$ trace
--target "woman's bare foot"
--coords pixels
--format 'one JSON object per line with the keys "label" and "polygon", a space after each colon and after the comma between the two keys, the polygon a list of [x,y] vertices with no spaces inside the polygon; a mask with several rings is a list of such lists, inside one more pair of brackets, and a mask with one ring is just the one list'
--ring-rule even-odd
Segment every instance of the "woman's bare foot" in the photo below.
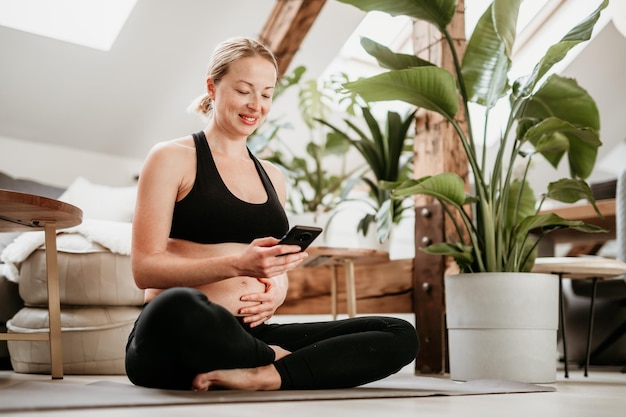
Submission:
{"label": "woman's bare foot", "polygon": [[280,376],[273,365],[267,365],[257,368],[218,370],[200,374],[195,377],[192,384],[193,391],[206,391],[211,389],[220,388],[242,390],[279,390],[281,385],[281,380]]}

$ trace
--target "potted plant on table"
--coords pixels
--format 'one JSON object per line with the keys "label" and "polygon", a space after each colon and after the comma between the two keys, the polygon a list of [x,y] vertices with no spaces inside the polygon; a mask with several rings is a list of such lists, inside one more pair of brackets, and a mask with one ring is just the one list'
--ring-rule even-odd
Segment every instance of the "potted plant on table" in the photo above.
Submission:
{"label": "potted plant on table", "polygon": [[[385,120],[385,125],[381,126],[367,106],[360,106],[362,116],[369,130],[367,133],[348,118],[343,119],[349,130],[343,130],[334,124],[322,119],[316,119],[321,123],[331,128],[328,137],[337,137],[353,146],[359,153],[365,162],[368,169],[362,174],[347,183],[342,193],[342,201],[350,203],[357,200],[365,203],[365,213],[357,225],[357,229],[363,236],[367,236],[372,224],[375,228],[377,241],[381,244],[388,241],[392,226],[399,223],[406,211],[407,207],[403,199],[391,199],[391,190],[382,187],[382,182],[395,182],[410,178],[412,171],[412,138],[408,132],[413,123],[415,110],[410,111],[404,118],[394,111],[388,111]],[[359,181],[365,183],[368,191],[366,199],[360,199],[350,198],[350,194]]]}
{"label": "potted plant on table", "polygon": [[[371,0],[339,0],[367,11],[379,10],[394,15],[404,15],[433,24],[441,33],[452,51],[455,70],[451,73],[415,56],[394,53],[384,46],[367,39],[361,41],[366,50],[390,70],[376,76],[346,84],[347,89],[360,95],[367,101],[401,100],[440,114],[454,127],[469,162],[474,195],[466,195],[464,180],[451,172],[386,185],[397,199],[421,193],[439,200],[448,213],[457,213],[460,221],[453,220],[459,236],[458,241],[435,244],[422,249],[429,253],[454,257],[462,274],[445,277],[447,322],[449,338],[450,371],[453,379],[502,378],[531,382],[553,382],[556,375],[556,334],[558,314],[558,280],[553,276],[530,273],[541,236],[560,228],[573,228],[593,232],[599,229],[576,221],[569,221],[552,214],[539,214],[540,207],[526,177],[532,158],[540,154],[555,167],[567,155],[571,177],[550,183],[542,196],[570,204],[584,198],[595,204],[591,191],[585,180],[592,172],[599,145],[599,114],[593,98],[573,80],[548,72],[575,46],[589,39],[601,12],[609,4],[606,0],[586,19],[571,30],[557,43],[550,47],[529,76],[509,82],[508,75],[521,0],[495,0],[479,20],[468,42],[462,61],[447,29],[457,9],[457,0],[405,0],[390,2]],[[485,106],[485,118],[502,98],[508,98],[510,110],[496,150],[497,156],[492,166],[486,163],[486,138],[475,138],[471,128],[474,123],[468,103],[473,102]],[[459,100],[466,115],[469,131],[465,132],[458,121]],[[519,162],[526,165],[520,178],[514,174]],[[483,307],[502,308],[498,311],[483,311]],[[542,289],[533,288],[534,284],[547,286]],[[487,298],[492,289],[495,297]]]}

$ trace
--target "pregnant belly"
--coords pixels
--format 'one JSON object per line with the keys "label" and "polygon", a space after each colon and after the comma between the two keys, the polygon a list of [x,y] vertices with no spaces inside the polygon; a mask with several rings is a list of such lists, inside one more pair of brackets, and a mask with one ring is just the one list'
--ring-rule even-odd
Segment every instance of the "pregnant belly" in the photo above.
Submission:
{"label": "pregnant belly", "polygon": [[206,294],[209,300],[222,306],[235,315],[239,315],[239,310],[244,307],[258,304],[258,302],[245,302],[241,301],[241,296],[246,295],[260,293],[265,293],[265,285],[255,279],[243,277],[237,277],[202,286],[196,288]]}

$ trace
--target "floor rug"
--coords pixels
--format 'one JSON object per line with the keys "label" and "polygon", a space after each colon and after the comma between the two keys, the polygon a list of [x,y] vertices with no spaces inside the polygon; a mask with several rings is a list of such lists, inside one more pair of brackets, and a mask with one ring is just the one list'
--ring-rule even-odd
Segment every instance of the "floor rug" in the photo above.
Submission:
{"label": "floor rug", "polygon": [[442,378],[424,377],[409,375],[395,375],[361,387],[350,389],[257,392],[221,390],[217,391],[199,392],[151,389],[134,386],[128,384],[105,381],[84,385],[60,381],[38,382],[22,382],[0,389],[0,413],[22,411],[37,411],[67,409],[84,409],[152,406],[216,404],[252,402],[337,400],[376,398],[408,398],[417,397],[546,392],[556,391],[553,387],[498,380],[479,380],[461,383]]}

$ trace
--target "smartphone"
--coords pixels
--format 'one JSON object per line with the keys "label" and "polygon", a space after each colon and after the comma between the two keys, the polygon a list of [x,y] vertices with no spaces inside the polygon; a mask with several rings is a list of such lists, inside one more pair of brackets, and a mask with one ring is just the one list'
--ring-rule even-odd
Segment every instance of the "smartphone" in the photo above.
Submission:
{"label": "smartphone", "polygon": [[[305,250],[323,230],[322,228],[313,226],[309,226],[295,225],[282,237],[279,243],[280,244],[296,245],[300,246],[302,252]],[[283,254],[282,256],[287,254]]]}

